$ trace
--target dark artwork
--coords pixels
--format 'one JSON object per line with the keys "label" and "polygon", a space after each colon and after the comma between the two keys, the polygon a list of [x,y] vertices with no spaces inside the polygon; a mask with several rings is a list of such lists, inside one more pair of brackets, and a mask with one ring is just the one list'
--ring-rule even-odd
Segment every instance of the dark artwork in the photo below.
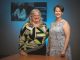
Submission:
{"label": "dark artwork", "polygon": [[48,20],[46,19],[47,15],[47,3],[45,2],[33,2],[19,3],[13,3],[15,2],[11,3],[11,21],[23,21],[27,20],[30,12],[33,8],[37,8],[41,11],[43,20],[44,21]]}

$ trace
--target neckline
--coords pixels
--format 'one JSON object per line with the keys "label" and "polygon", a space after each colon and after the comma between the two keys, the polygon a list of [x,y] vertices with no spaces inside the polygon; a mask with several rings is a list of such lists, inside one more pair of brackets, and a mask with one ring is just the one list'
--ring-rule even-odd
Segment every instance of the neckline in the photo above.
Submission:
{"label": "neckline", "polygon": [[56,20],[55,23],[58,24],[64,22],[64,19],[60,19],[62,20],[58,22]]}

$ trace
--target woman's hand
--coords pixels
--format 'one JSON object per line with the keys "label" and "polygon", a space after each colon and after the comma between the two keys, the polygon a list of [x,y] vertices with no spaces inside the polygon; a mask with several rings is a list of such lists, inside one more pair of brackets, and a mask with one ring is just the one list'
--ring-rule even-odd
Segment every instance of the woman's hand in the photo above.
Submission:
{"label": "woman's hand", "polygon": [[60,55],[60,57],[65,57],[65,53],[67,53],[63,50]]}
{"label": "woman's hand", "polygon": [[27,56],[27,53],[22,50],[21,50],[19,54],[25,56]]}

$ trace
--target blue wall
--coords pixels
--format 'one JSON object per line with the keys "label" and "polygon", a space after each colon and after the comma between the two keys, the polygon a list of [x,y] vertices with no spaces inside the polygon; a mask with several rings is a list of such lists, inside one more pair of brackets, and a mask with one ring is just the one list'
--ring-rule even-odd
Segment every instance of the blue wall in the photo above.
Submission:
{"label": "blue wall", "polygon": [[80,43],[79,45],[80,41],[80,36],[79,38],[80,34],[80,27],[79,29],[80,23],[79,24],[80,20],[80,1],[78,0],[73,0],[75,1],[71,0],[65,0],[67,1],[61,0],[0,0],[0,56],[12,55],[13,54],[18,53],[18,39],[20,38],[18,38],[20,30],[21,29],[23,25],[26,21],[11,21],[11,14],[10,16],[11,12],[11,2],[22,2],[20,3],[25,2],[47,2],[47,21],[46,23],[49,28],[50,28],[50,23],[53,21],[55,21],[55,15],[54,17],[53,7],[57,4],[61,4],[63,5],[65,9],[63,18],[65,18],[68,22],[69,20],[69,22],[71,26],[71,42],[70,42],[72,50],[72,54],[73,60],[79,60],[80,58],[79,59],[80,54],[79,56],[80,52],[79,53],[80,49],[80,45],[79,47]]}

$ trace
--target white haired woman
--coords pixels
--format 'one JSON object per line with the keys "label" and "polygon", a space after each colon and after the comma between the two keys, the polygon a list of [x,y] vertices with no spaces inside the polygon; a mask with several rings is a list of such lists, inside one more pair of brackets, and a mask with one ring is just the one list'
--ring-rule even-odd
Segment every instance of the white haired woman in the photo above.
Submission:
{"label": "white haired woman", "polygon": [[25,24],[21,30],[20,34],[19,45],[20,54],[23,55],[31,54],[38,55],[46,55],[46,48],[45,41],[48,35],[48,30],[46,24],[44,24],[42,20],[41,13],[39,10],[40,9],[33,9],[30,13],[29,17],[29,21]]}

